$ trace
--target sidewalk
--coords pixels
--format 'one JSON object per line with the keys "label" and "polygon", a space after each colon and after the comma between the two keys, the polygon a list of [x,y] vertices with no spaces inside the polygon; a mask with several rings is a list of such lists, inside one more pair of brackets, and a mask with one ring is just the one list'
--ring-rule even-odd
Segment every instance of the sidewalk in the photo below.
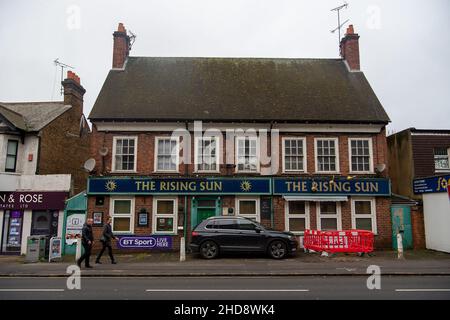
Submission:
{"label": "sidewalk", "polygon": [[[118,264],[113,266],[105,256],[102,264],[93,264],[94,269],[82,269],[82,276],[99,277],[128,277],[177,276],[181,277],[192,276],[320,276],[367,275],[366,270],[369,265],[378,265],[381,269],[381,273],[385,275],[450,275],[450,254],[424,250],[406,252],[404,260],[397,260],[395,252],[389,251],[376,252],[374,256],[365,256],[361,257],[351,254],[347,255],[341,254],[330,257],[322,257],[318,254],[307,254],[300,252],[294,257],[283,260],[273,260],[260,256],[234,255],[212,260],[205,260],[189,254],[185,262],[179,262],[177,254],[167,253],[151,254],[117,255]],[[0,256],[0,277],[67,277],[66,268],[73,263],[73,257],[65,257],[64,262],[40,263],[24,263],[24,258],[15,256]]]}

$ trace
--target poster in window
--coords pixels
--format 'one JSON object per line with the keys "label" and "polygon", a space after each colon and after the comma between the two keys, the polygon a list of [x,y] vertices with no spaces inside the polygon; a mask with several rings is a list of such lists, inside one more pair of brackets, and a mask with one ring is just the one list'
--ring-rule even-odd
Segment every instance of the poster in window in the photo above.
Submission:
{"label": "poster in window", "polygon": [[103,212],[94,212],[93,215],[93,225],[96,226],[102,226],[103,224]]}
{"label": "poster in window", "polygon": [[144,227],[148,226],[148,213],[146,212],[140,212],[138,216],[138,225],[140,226],[144,226]]}

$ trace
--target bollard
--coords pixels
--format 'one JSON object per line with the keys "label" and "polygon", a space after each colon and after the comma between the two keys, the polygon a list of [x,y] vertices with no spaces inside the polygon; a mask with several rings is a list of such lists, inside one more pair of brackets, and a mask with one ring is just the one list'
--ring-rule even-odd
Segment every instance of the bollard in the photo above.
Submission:
{"label": "bollard", "polygon": [[75,256],[76,262],[80,259],[81,255],[81,250],[82,252],[81,247],[82,247],[81,244],[81,239],[76,239],[76,252]]}
{"label": "bollard", "polygon": [[183,236],[180,240],[180,262],[182,262],[186,260],[185,239]]}
{"label": "bollard", "polygon": [[403,259],[403,248],[402,237],[401,233],[398,233],[397,236],[397,243],[398,255],[398,259]]}

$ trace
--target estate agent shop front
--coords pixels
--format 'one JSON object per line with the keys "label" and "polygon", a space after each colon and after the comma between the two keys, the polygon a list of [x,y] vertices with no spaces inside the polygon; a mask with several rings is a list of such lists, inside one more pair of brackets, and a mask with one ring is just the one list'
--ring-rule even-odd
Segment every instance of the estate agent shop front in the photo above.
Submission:
{"label": "estate agent shop front", "polygon": [[305,228],[320,229],[344,229],[357,228],[373,230],[377,235],[377,226],[383,223],[382,218],[377,223],[377,215],[385,216],[383,200],[390,196],[390,183],[388,179],[378,178],[296,178],[248,177],[224,178],[158,178],[136,177],[91,177],[88,182],[89,214],[94,220],[94,233],[99,235],[101,225],[107,215],[111,215],[114,232],[119,235],[117,245],[119,249],[136,250],[179,250],[179,239],[183,236],[189,239],[191,230],[203,220],[211,216],[228,215],[237,215],[251,218],[273,229],[291,231],[301,236]]}
{"label": "estate agent shop front", "polygon": [[24,254],[26,251],[27,237],[33,235],[60,236],[62,232],[62,224],[63,212],[68,192],[33,192],[16,191],[12,192],[0,192],[0,237],[1,241],[0,254]]}

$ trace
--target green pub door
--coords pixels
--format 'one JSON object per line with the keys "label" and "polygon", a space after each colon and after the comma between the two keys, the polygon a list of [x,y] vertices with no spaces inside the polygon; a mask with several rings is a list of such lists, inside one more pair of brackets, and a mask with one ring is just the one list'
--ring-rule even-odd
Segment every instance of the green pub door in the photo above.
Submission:
{"label": "green pub door", "polygon": [[192,199],[191,222],[191,226],[193,230],[196,226],[204,220],[212,216],[216,216],[220,215],[221,208],[221,204],[220,197],[195,197]]}

